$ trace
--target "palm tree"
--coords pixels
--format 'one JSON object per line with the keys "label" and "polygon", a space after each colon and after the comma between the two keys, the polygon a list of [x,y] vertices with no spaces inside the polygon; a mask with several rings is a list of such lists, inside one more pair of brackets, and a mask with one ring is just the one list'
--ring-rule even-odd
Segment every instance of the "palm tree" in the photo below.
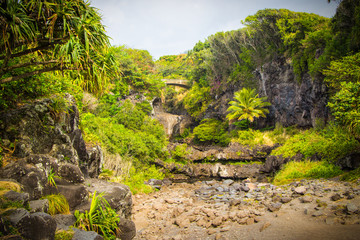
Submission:
{"label": "palm tree", "polygon": [[235,120],[245,120],[253,122],[255,118],[264,117],[270,111],[264,107],[272,105],[268,102],[266,102],[266,97],[258,97],[258,94],[255,93],[255,89],[250,89],[244,88],[234,93],[234,101],[230,101],[229,103],[231,106],[226,110],[230,112],[227,117],[230,121]]}
{"label": "palm tree", "polygon": [[109,74],[118,75],[114,58],[108,54],[109,40],[104,27],[101,22],[101,18],[96,9],[84,0],[74,0],[70,1],[60,0],[0,0],[0,84],[26,78],[46,72],[53,71],[73,70],[83,76],[83,87],[95,91],[100,90]]}

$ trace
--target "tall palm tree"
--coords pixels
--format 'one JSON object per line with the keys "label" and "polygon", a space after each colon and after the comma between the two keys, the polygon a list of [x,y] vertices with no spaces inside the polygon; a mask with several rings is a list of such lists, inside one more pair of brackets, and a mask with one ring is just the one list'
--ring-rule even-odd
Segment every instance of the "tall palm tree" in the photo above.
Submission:
{"label": "tall palm tree", "polygon": [[264,117],[270,111],[264,107],[272,105],[268,102],[266,102],[266,97],[258,97],[258,94],[255,93],[255,89],[250,89],[244,88],[234,93],[234,101],[230,101],[229,103],[231,106],[226,110],[230,112],[226,117],[230,120],[247,120],[253,122],[255,118]]}

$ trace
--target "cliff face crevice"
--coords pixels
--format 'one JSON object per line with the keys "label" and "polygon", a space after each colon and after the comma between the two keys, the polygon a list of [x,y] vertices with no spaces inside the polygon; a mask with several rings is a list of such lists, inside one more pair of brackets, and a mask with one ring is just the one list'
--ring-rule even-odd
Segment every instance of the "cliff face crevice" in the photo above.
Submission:
{"label": "cliff face crevice", "polygon": [[327,100],[327,90],[322,78],[320,77],[311,77],[307,72],[303,75],[300,81],[297,81],[292,67],[283,56],[265,64],[254,72],[259,80],[259,92],[261,96],[266,96],[271,104],[270,108],[270,112],[267,117],[266,121],[259,121],[263,125],[274,125],[278,122],[285,126],[296,125],[303,127],[308,127],[315,126],[316,119],[322,119],[326,121],[328,117]]}

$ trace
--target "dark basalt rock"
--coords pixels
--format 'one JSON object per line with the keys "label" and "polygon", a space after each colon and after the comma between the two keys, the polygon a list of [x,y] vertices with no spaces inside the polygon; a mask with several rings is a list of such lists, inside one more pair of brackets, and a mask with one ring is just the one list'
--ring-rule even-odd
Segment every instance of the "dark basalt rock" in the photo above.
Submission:
{"label": "dark basalt rock", "polygon": [[130,220],[122,218],[120,218],[120,220],[118,224],[118,227],[120,231],[120,233],[118,237],[120,237],[121,240],[130,240],[134,238],[136,234],[136,227],[134,222]]}

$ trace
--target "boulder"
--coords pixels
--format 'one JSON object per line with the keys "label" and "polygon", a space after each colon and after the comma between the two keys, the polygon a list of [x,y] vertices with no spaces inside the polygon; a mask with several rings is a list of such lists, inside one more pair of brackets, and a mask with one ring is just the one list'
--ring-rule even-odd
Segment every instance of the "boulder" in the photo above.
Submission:
{"label": "boulder", "polygon": [[36,212],[25,216],[20,219],[16,225],[17,228],[22,236],[27,239],[36,240],[50,240],[54,239],[55,235],[56,227],[56,223],[54,219],[48,214],[40,212]]}
{"label": "boulder", "polygon": [[136,230],[135,223],[132,221],[124,218],[120,218],[118,225],[120,232],[119,236],[118,237],[122,240],[130,240],[134,238],[136,234]]}
{"label": "boulder", "polygon": [[99,193],[104,193],[104,198],[107,200],[111,207],[117,211],[120,217],[124,218],[128,218],[131,216],[132,202],[132,196],[129,187],[125,185],[119,183],[111,182],[107,182],[102,180],[96,179],[87,179],[86,182],[88,191],[92,193],[96,191],[99,195]]}
{"label": "boulder", "polygon": [[29,194],[27,193],[21,193],[10,190],[11,191],[6,192],[3,196],[7,199],[11,201],[15,201],[19,202],[24,205],[25,204],[29,201]]}
{"label": "boulder", "polygon": [[81,183],[85,181],[84,176],[80,169],[77,165],[67,163],[65,164],[60,165],[58,172],[59,176],[64,179],[69,181],[72,183]]}
{"label": "boulder", "polygon": [[42,199],[40,200],[34,200],[29,202],[30,212],[30,213],[39,212],[43,212],[47,213],[49,208],[49,203],[48,199]]}
{"label": "boulder", "polygon": [[76,221],[76,219],[74,215],[70,214],[57,214],[53,216],[53,217],[56,222],[57,226],[57,230],[62,230],[67,231],[73,226]]}
{"label": "boulder", "polygon": [[73,229],[75,230],[75,234],[73,236],[72,240],[103,240],[104,238],[100,235],[97,233],[93,231],[88,231],[77,229]]}
{"label": "boulder", "polygon": [[67,200],[69,204],[70,209],[73,209],[80,205],[84,203],[88,200],[88,193],[84,185],[78,184],[74,185],[57,185],[57,190],[60,194],[64,195]]}

